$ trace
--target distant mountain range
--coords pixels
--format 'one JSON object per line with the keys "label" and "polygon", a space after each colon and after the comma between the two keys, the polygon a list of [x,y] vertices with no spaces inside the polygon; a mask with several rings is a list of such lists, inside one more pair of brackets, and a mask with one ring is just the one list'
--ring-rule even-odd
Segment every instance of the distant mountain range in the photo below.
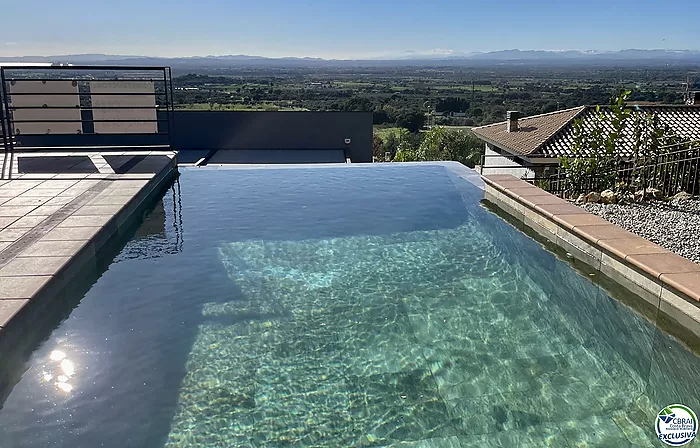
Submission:
{"label": "distant mountain range", "polygon": [[74,64],[147,65],[166,65],[181,69],[205,68],[209,69],[243,67],[311,67],[334,66],[342,67],[359,66],[384,66],[401,65],[438,66],[459,65],[463,66],[508,65],[621,65],[629,66],[640,65],[700,65],[700,51],[694,50],[630,49],[610,52],[571,50],[561,51],[527,50],[514,49],[479,53],[456,53],[449,50],[424,53],[410,51],[392,57],[358,60],[284,57],[280,58],[271,58],[259,56],[240,55],[180,57],[171,58],[129,55],[87,54],[46,56],[0,57],[0,62],[44,62]]}

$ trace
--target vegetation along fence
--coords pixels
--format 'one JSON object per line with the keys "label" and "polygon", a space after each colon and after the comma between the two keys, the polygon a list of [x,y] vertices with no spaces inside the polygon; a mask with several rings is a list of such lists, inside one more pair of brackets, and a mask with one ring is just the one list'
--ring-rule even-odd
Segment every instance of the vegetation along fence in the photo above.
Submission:
{"label": "vegetation along fence", "polygon": [[610,189],[623,193],[634,193],[641,190],[656,189],[666,198],[683,191],[692,195],[700,195],[700,142],[685,142],[661,148],[664,149],[651,157],[632,159],[617,159],[611,169],[593,173],[571,173],[560,167],[554,169],[555,173],[550,175],[537,175],[526,180],[551,193],[570,198],[585,193]]}
{"label": "vegetation along fence", "polygon": [[619,193],[634,193],[641,190],[656,189],[666,198],[683,191],[695,196],[700,194],[700,141],[688,141],[662,147],[652,155],[646,157],[628,158],[616,158],[610,163],[593,164],[598,169],[577,171],[557,165],[523,166],[513,157],[498,154],[499,164],[486,164],[487,156],[482,159],[482,174],[507,173],[521,178],[551,193],[564,197],[571,198],[583,193],[612,189]]}

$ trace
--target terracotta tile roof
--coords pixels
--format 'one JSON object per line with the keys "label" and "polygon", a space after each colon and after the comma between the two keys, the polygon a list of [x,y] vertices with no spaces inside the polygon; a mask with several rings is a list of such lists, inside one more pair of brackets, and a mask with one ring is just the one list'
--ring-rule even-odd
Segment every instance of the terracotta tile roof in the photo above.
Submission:
{"label": "terracotta tile roof", "polygon": [[515,132],[508,132],[506,121],[471,129],[475,134],[485,140],[518,154],[528,155],[533,153],[556,133],[569,123],[580,113],[585,110],[585,106],[534,116],[519,119],[519,130]]}
{"label": "terracotta tile roof", "polygon": [[[506,122],[498,123],[473,129],[474,133],[483,139],[515,153],[535,157],[558,157],[563,155],[572,156],[571,148],[574,141],[574,121],[577,117],[582,119],[584,129],[592,129],[596,114],[594,106],[583,106],[576,108],[547,114],[524,118],[519,120],[519,131],[508,133],[506,127]],[[686,140],[700,140],[700,106],[661,106],[655,105],[647,106],[630,106],[631,110],[637,113],[654,113],[661,124],[667,126],[677,135]],[[632,151],[632,141],[623,140],[619,150],[621,156],[630,156]],[[613,114],[606,108],[600,108],[604,114]]]}

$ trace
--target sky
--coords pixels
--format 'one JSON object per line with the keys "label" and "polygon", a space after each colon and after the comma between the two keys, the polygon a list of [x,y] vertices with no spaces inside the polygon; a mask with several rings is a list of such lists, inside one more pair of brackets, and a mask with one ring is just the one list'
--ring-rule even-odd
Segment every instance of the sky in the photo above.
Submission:
{"label": "sky", "polygon": [[395,57],[410,54],[456,54],[512,49],[565,50],[569,49],[606,51],[632,48],[651,49],[700,49],[700,0],[478,0],[345,0],[119,0],[115,1],[101,0],[27,0],[3,2],[0,30],[0,56],[54,55],[96,53],[175,57],[180,56],[242,54],[272,57],[319,57],[331,59],[349,59]]}

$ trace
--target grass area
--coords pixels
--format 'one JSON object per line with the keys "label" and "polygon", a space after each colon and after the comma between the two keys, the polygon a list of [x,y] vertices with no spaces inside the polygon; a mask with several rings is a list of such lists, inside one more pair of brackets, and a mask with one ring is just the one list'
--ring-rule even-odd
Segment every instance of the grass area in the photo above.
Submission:
{"label": "grass area", "polygon": [[362,87],[371,87],[377,84],[373,82],[353,81],[337,81],[332,84],[337,87],[353,88]]}
{"label": "grass area", "polygon": [[[430,87],[438,91],[441,90],[454,91],[467,92],[467,93],[472,91],[472,85],[440,85],[436,86],[432,86]],[[498,88],[491,85],[474,85],[473,88],[474,91],[485,92],[493,92],[498,91]]]}
{"label": "grass area", "polygon": [[[375,125],[373,129],[374,136],[376,136],[383,140],[385,140],[388,136],[388,135],[393,133],[396,134],[400,133],[404,129],[399,127],[388,127],[381,125]],[[471,133],[471,126],[450,126],[438,125],[450,130],[456,130],[463,131]],[[426,132],[426,130],[422,130],[419,132]]]}
{"label": "grass area", "polygon": [[392,127],[374,126],[374,135],[384,140],[388,137],[388,135],[393,133],[397,134],[404,128],[396,127]]}

